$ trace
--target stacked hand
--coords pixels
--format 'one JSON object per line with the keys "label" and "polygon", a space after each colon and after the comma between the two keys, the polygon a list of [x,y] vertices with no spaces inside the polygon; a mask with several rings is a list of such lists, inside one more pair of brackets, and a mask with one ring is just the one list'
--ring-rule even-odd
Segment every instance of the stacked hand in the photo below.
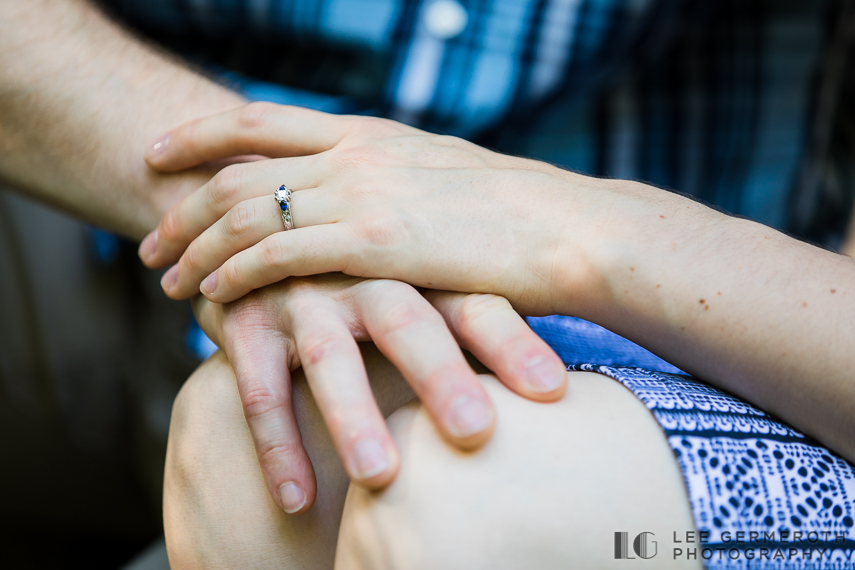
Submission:
{"label": "stacked hand", "polygon": [[[548,314],[557,308],[549,296],[555,281],[566,276],[555,260],[570,226],[578,226],[588,218],[604,218],[592,209],[609,210],[602,188],[592,189],[593,179],[574,175],[540,162],[500,155],[457,138],[433,135],[391,121],[361,117],[340,117],[292,107],[255,104],[180,127],[147,159],[154,168],[170,171],[238,155],[255,154],[283,158],[232,165],[168,213],[157,230],[144,241],[143,253],[157,265],[179,261],[164,277],[164,290],[177,299],[202,292],[213,302],[230,302],[253,289],[289,277],[340,271],[353,276],[395,278],[423,287],[469,292],[489,292],[507,297],[515,308],[529,314]],[[282,183],[292,189],[292,216],[298,230],[284,233],[273,193]],[[586,262],[580,249],[576,275]],[[568,179],[573,179],[573,193],[567,191]]]}
{"label": "stacked hand", "polygon": [[[302,365],[346,470],[353,479],[373,489],[385,486],[395,477],[398,455],[371,392],[356,341],[373,341],[404,375],[449,442],[464,448],[476,447],[488,439],[495,421],[493,406],[459,348],[467,348],[515,392],[539,401],[560,399],[566,383],[562,362],[527,326],[505,297],[532,312],[548,312],[550,303],[541,282],[555,244],[541,226],[549,220],[532,204],[554,191],[549,185],[552,174],[531,166],[540,163],[504,157],[456,139],[434,136],[390,121],[329,115],[295,108],[256,104],[179,127],[149,153],[149,165],[168,172],[210,161],[252,154],[278,158],[231,165],[170,211],[141,245],[140,255],[151,268],[176,263],[163,277],[164,290],[173,298],[189,298],[202,289],[210,301],[197,297],[196,310],[204,330],[224,349],[235,370],[247,419],[270,492],[287,513],[308,510],[316,496],[313,472],[290,407],[289,372]],[[273,191],[284,182],[294,191],[291,204],[296,229],[285,233]],[[402,281],[424,287],[470,292],[418,291]]]}

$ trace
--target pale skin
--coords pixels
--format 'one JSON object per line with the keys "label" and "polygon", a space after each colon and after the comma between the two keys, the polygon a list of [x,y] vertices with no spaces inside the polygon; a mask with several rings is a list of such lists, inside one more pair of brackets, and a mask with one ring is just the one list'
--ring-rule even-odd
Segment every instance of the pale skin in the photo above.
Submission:
{"label": "pale skin", "polygon": [[0,149],[0,179],[14,189],[75,214],[88,221],[137,240],[148,232],[171,206],[211,177],[213,170],[167,175],[155,172],[139,159],[140,152],[158,133],[180,122],[241,105],[246,100],[147,47],[114,24],[87,2],[80,0],[0,0]]}
{"label": "pale skin", "polygon": [[[550,401],[562,395],[566,385],[560,360],[500,296],[427,291],[423,297],[410,286],[398,281],[361,279],[335,274],[288,280],[268,287],[226,305],[212,303],[200,296],[196,300],[196,315],[210,337],[224,348],[237,373],[239,393],[271,496],[287,507],[286,512],[305,512],[315,499],[315,478],[293,415],[281,413],[291,408],[290,372],[302,367],[349,477],[369,488],[381,488],[392,482],[400,464],[396,448],[370,391],[356,341],[372,340],[398,368],[431,412],[447,441],[469,450],[486,442],[496,422],[493,405],[458,346],[466,347],[502,376],[510,387],[533,400]],[[525,363],[533,361],[558,370],[557,388],[528,387]]]}
{"label": "pale skin", "polygon": [[[200,310],[201,325],[213,333],[238,370],[237,380],[270,493],[277,505],[288,513],[302,513],[311,508],[317,490],[314,473],[290,407],[290,371],[302,365],[301,356],[309,355],[309,374],[320,393],[339,395],[335,387],[348,386],[348,399],[320,399],[348,472],[367,487],[381,487],[393,479],[399,465],[397,451],[367,388],[367,378],[354,340],[375,340],[401,368],[430,404],[431,411],[450,443],[471,449],[488,440],[496,418],[493,405],[465,360],[455,339],[490,363],[500,376],[524,396],[545,402],[561,398],[566,385],[560,360],[504,301],[494,296],[469,296],[452,293],[428,293],[429,301],[408,285],[391,282],[360,284],[358,279],[342,278],[332,296],[329,277],[305,280],[294,297],[280,287],[213,310]],[[169,209],[210,179],[220,165],[208,164],[178,173],[159,173],[144,163],[142,151],[156,134],[184,121],[240,106],[245,100],[132,37],[85,0],[0,0],[0,180],[19,191],[135,240],[150,232]],[[485,322],[509,332],[510,337],[497,337],[485,328],[461,330],[458,314],[474,304]],[[376,327],[382,307],[398,316],[399,327]],[[511,340],[521,349],[508,353],[500,343]],[[261,305],[277,307],[276,313],[258,310]],[[415,340],[423,335],[427,340],[415,351]],[[306,317],[319,314],[327,317],[316,323]]]}
{"label": "pale skin", "polygon": [[[166,215],[160,229],[170,228],[153,248],[151,235],[140,251],[150,266],[178,263],[163,278],[164,291],[177,298],[193,295],[198,286],[211,301],[228,302],[253,289],[290,276],[339,271],[358,276],[400,279],[415,285],[501,295],[523,314],[573,314],[608,327],[690,372],[769,411],[851,460],[855,459],[855,386],[851,379],[855,355],[849,348],[855,338],[855,261],[797,241],[762,225],[723,215],[683,197],[637,183],[592,179],[529,160],[503,156],[455,138],[432,135],[389,121],[360,117],[338,117],[289,107],[255,104],[171,130],[169,144],[149,153],[148,162],[162,171],[180,170],[208,160],[249,152],[283,158],[230,167]],[[263,221],[277,205],[260,199],[275,182],[293,185],[293,215],[298,230],[286,232]],[[237,209],[253,213],[256,222],[237,228],[231,223]]]}
{"label": "pale skin", "polygon": [[296,414],[320,484],[314,509],[302,517],[288,517],[269,500],[229,365],[221,353],[212,357],[187,381],[173,409],[164,493],[167,546],[172,568],[230,568],[349,569],[468,570],[596,568],[625,568],[627,561],[614,559],[614,531],[654,531],[660,550],[655,558],[629,562],[640,568],[701,568],[698,560],[673,559],[669,547],[672,534],[695,529],[679,468],[658,424],[637,397],[608,377],[582,372],[568,373],[568,396],[558,402],[543,406],[515,396],[490,374],[478,377],[496,405],[500,421],[491,441],[477,452],[461,452],[449,445],[395,368],[370,345],[361,345],[372,389],[401,454],[401,472],[390,486],[380,494],[351,483],[335,457],[334,447],[302,373],[295,374],[293,387]]}

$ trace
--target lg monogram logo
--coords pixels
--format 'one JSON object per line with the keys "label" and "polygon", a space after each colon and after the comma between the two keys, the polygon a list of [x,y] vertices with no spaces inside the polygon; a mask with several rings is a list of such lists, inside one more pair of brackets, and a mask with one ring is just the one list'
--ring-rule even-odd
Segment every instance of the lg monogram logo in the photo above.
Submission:
{"label": "lg monogram logo", "polygon": [[637,555],[632,557],[629,547],[629,536],[627,532],[614,532],[615,544],[615,559],[635,559],[636,556],[643,559],[649,559],[655,557],[657,553],[657,542],[650,537],[656,536],[651,532],[643,532],[634,537],[632,544],[632,551]]}

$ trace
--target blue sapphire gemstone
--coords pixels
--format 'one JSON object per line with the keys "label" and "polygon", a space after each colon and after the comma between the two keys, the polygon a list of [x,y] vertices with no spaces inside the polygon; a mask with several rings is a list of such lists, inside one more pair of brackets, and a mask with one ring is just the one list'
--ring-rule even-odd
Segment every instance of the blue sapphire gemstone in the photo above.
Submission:
{"label": "blue sapphire gemstone", "polygon": [[280,208],[283,212],[288,210],[288,204],[285,202],[281,202],[280,204]]}

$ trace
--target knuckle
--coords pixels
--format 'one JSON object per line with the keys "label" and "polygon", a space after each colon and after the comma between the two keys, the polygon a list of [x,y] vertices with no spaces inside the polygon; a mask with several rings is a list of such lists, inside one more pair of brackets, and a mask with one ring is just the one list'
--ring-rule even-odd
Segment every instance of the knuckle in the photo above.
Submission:
{"label": "knuckle", "polygon": [[269,444],[261,443],[258,446],[257,451],[259,458],[259,462],[264,465],[270,465],[282,462],[289,464],[293,463],[293,459],[302,455],[300,445],[293,443],[281,443],[277,444],[267,443]]}
{"label": "knuckle", "polygon": [[485,316],[499,312],[513,311],[508,301],[503,297],[490,294],[469,294],[464,297],[459,306],[458,313],[458,322],[461,329],[468,330],[475,326],[476,323]]}
{"label": "knuckle", "polygon": [[357,182],[349,186],[347,191],[349,201],[354,204],[358,204],[364,202],[373,201],[380,198],[380,188],[376,182],[371,180],[367,180]]}
{"label": "knuckle", "polygon": [[254,205],[250,202],[241,202],[230,210],[225,227],[227,233],[234,238],[242,235],[253,228],[257,222],[257,213]]}
{"label": "knuckle", "polygon": [[209,198],[211,203],[215,205],[230,204],[239,191],[242,185],[243,169],[241,165],[235,164],[227,167],[220,171],[211,181],[209,185]]}
{"label": "knuckle", "polygon": [[228,330],[232,335],[235,345],[247,350],[257,341],[265,341],[270,338],[271,334],[276,335],[283,331],[279,331],[278,309],[275,299],[271,299],[266,291],[262,289],[251,292],[236,301],[225,306],[224,312]]}
{"label": "knuckle", "polygon": [[284,246],[278,238],[278,235],[274,234],[261,242],[259,256],[260,263],[267,267],[275,267],[281,264],[285,259],[286,250]]}
{"label": "knuckle", "polygon": [[267,415],[280,408],[284,407],[285,401],[283,397],[266,387],[260,387],[246,391],[242,398],[242,404],[245,416],[249,420],[262,416]]}
{"label": "knuckle", "polygon": [[395,245],[404,239],[406,233],[400,223],[396,223],[392,217],[387,215],[378,214],[371,217],[366,217],[359,222],[356,228],[358,235],[359,241],[373,247],[383,247]]}
{"label": "knuckle", "polygon": [[341,353],[349,340],[340,334],[332,332],[326,331],[322,332],[311,333],[299,341],[298,346],[304,364],[314,365],[322,361],[330,355]]}
{"label": "knuckle", "polygon": [[240,111],[238,117],[238,123],[241,130],[254,130],[264,126],[267,122],[271,113],[275,107],[272,103],[257,101],[245,105]]}
{"label": "knuckle", "polygon": [[182,227],[183,225],[179,214],[176,207],[167,211],[160,224],[159,235],[167,241],[179,241],[183,236]]}
{"label": "knuckle", "polygon": [[[185,250],[185,251],[181,259],[181,265],[190,272],[193,273],[200,268],[202,262],[200,248],[192,244]],[[182,274],[180,270],[178,274]]]}
{"label": "knuckle", "polygon": [[352,136],[357,135],[357,136],[365,132],[370,132],[373,117],[369,117],[356,115],[351,115],[344,118],[347,122],[347,131]]}
{"label": "knuckle", "polygon": [[299,307],[299,310],[308,310],[317,299],[319,294],[326,294],[325,288],[315,275],[310,277],[288,277],[286,283],[290,304]]}
{"label": "knuckle", "polygon": [[415,326],[427,324],[439,324],[439,320],[434,312],[429,310],[419,304],[404,301],[396,303],[386,309],[383,314],[383,326],[385,334],[390,334],[404,330]]}
{"label": "knuckle", "polygon": [[241,282],[241,275],[236,263],[232,260],[228,260],[222,267],[218,276],[219,279],[222,279],[225,284],[232,285]]}
{"label": "knuckle", "polygon": [[520,332],[521,333],[512,334],[504,338],[499,339],[495,346],[498,354],[504,355],[504,357],[511,361],[518,361],[527,360],[543,352],[535,338],[534,333]]}
{"label": "knuckle", "polygon": [[173,140],[172,144],[182,149],[192,155],[195,153],[198,147],[197,136],[197,121],[192,121],[183,125],[170,134],[171,139]]}
{"label": "knuckle", "polygon": [[360,146],[350,146],[337,150],[332,157],[332,168],[339,170],[347,170],[378,166],[385,163],[386,153],[380,149],[372,146]]}
{"label": "knuckle", "polygon": [[404,131],[402,123],[383,118],[375,117],[358,116],[353,119],[351,126],[351,132],[359,134],[383,137]]}

